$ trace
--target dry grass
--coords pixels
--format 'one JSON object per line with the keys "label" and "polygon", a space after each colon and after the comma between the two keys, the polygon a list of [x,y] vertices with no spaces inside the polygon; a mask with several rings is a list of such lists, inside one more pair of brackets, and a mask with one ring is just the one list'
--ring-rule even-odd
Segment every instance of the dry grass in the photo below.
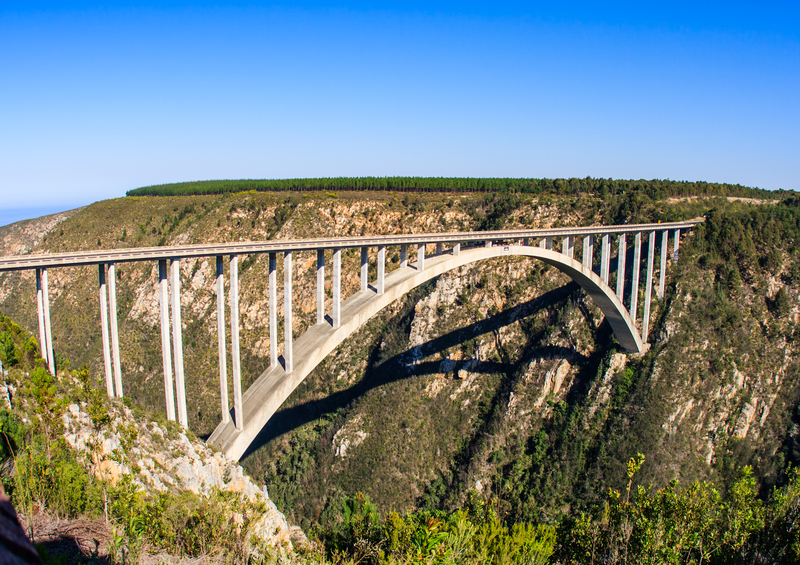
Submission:
{"label": "dry grass", "polygon": [[50,556],[65,556],[68,562],[75,562],[94,557],[104,560],[108,555],[108,548],[111,537],[111,526],[102,518],[89,518],[63,519],[49,512],[38,512],[29,518],[21,515],[20,520],[25,530],[29,534],[39,550],[43,547]]}
{"label": "dry grass", "polygon": [[[103,564],[115,562],[109,554],[109,547],[112,542],[112,526],[102,518],[89,518],[63,519],[49,512],[39,512],[30,518],[19,516],[27,534],[32,534],[32,540],[40,553],[46,552],[50,561],[73,563],[85,563],[89,561]],[[145,544],[137,561],[141,565],[213,565],[226,563],[225,555],[219,553],[209,554],[196,557],[176,556],[156,549]]]}

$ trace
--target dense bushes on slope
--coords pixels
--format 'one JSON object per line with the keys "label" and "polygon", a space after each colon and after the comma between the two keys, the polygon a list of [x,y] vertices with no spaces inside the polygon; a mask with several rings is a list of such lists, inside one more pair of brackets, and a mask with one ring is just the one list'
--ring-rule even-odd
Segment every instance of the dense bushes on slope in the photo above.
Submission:
{"label": "dense bushes on slope", "polygon": [[318,532],[329,556],[338,562],[381,564],[417,563],[474,565],[516,563],[532,565],[550,563],[575,564],[689,564],[704,563],[725,565],[758,563],[793,564],[800,560],[800,473],[792,469],[787,485],[772,491],[766,501],[758,500],[757,487],[750,468],[744,467],[726,494],[704,480],[683,486],[674,481],[659,490],[646,485],[633,488],[633,479],[645,458],[640,454],[628,462],[626,474],[629,483],[623,492],[609,488],[602,504],[587,513],[562,517],[557,526],[519,522],[512,516],[498,514],[498,502],[495,498],[487,503],[473,497],[467,506],[452,512],[420,511],[401,516],[391,512],[381,520],[369,499],[360,493],[344,499],[336,520],[320,527]]}

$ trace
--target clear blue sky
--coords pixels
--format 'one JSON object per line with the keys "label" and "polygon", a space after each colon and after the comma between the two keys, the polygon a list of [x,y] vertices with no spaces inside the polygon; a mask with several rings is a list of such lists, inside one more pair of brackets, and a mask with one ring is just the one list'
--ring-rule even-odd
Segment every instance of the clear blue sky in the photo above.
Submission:
{"label": "clear blue sky", "polygon": [[126,190],[144,185],[200,179],[389,175],[662,178],[732,182],[772,189],[800,189],[800,3],[672,2],[661,5],[638,2],[613,4],[548,2],[537,4],[446,2],[217,3],[195,2],[0,2],[0,210],[27,208],[66,208],[123,195]]}

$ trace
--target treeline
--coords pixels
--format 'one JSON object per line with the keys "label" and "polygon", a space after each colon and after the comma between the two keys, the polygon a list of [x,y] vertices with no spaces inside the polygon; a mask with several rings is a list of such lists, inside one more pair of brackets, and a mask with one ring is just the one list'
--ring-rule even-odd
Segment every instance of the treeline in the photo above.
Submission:
{"label": "treeline", "polygon": [[641,192],[654,199],[693,196],[726,196],[768,199],[779,199],[794,192],[780,190],[776,192],[734,184],[664,180],[626,180],[595,178],[546,179],[522,178],[403,177],[338,177],[324,178],[252,180],[218,180],[177,183],[141,187],[127,192],[127,196],[163,196],[219,194],[249,191],[270,192],[295,191],[303,192],[326,191],[382,191],[405,192],[505,192],[539,194],[578,195],[582,193],[595,193],[601,196],[616,195],[631,191]]}

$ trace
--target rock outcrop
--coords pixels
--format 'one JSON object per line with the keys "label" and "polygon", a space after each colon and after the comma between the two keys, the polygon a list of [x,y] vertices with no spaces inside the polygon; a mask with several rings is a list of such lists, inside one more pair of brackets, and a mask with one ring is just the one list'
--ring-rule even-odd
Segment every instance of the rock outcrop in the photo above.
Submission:
{"label": "rock outcrop", "polygon": [[260,487],[247,476],[240,465],[192,436],[175,422],[160,423],[136,419],[131,410],[120,403],[112,402],[109,421],[100,426],[94,424],[86,403],[69,405],[62,417],[67,443],[79,453],[87,465],[98,478],[117,484],[125,478],[136,488],[148,493],[189,491],[203,497],[210,497],[215,490],[239,494],[238,502],[232,503],[231,514],[238,523],[248,523],[248,539],[270,546],[292,547],[291,537],[303,540],[302,532],[289,526],[284,516],[270,499],[266,487]]}

